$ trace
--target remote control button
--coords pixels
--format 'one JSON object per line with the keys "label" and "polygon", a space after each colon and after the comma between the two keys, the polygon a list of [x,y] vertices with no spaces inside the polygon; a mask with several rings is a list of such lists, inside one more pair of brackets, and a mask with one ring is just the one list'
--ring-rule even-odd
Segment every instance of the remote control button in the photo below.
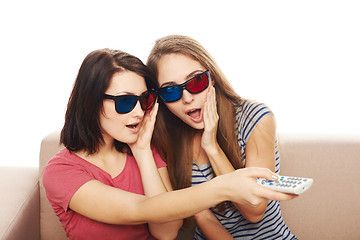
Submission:
{"label": "remote control button", "polygon": [[305,191],[312,185],[313,181],[313,179],[297,177],[283,176],[279,176],[279,179],[273,181],[262,178],[258,178],[257,180],[258,184],[262,185],[270,189],[277,190],[282,192],[295,193],[299,194]]}

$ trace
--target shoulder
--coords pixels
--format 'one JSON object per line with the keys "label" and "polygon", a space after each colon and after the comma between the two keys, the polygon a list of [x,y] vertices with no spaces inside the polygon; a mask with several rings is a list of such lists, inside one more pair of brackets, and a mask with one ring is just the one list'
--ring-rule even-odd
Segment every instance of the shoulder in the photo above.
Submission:
{"label": "shoulder", "polygon": [[242,139],[246,142],[254,130],[259,124],[265,127],[270,127],[272,128],[275,124],[275,119],[272,111],[266,104],[250,100],[246,100],[241,104],[236,107],[236,128],[238,132],[238,139]]}
{"label": "shoulder", "polygon": [[42,173],[43,181],[44,186],[46,190],[55,190],[60,184],[61,186],[68,185],[72,185],[78,180],[82,182],[92,179],[91,174],[89,174],[88,165],[89,163],[76,155],[70,152],[66,149],[63,149],[56,154],[47,164],[44,169]]}
{"label": "shoulder", "polygon": [[65,148],[61,150],[56,154],[53,157],[46,165],[43,171],[43,175],[50,171],[60,171],[63,169],[72,168],[85,168],[87,162],[75,154],[71,153],[68,149]]}
{"label": "shoulder", "polygon": [[87,168],[86,164],[87,162],[76,155],[71,153],[67,149],[63,149],[54,156],[48,163],[44,169],[42,174],[43,182],[44,187],[48,198],[51,203],[62,207],[63,210],[66,211],[70,200],[74,193],[85,183],[95,178],[90,174],[90,172]]}
{"label": "shoulder", "polygon": [[158,168],[166,167],[167,165],[158,152],[155,147],[151,146],[153,147],[151,147],[155,163],[156,164]]}
{"label": "shoulder", "polygon": [[254,118],[260,118],[268,114],[272,114],[272,112],[270,108],[264,103],[259,102],[251,100],[246,100],[244,101],[236,107],[236,115],[237,117]]}

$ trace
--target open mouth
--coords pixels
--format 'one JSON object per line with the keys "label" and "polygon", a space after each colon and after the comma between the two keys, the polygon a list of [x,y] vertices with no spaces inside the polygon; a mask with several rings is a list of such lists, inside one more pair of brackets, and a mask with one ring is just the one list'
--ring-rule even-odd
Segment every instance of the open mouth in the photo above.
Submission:
{"label": "open mouth", "polygon": [[130,124],[132,125],[127,125],[125,126],[132,129],[136,129],[139,124]]}
{"label": "open mouth", "polygon": [[188,111],[186,114],[192,118],[195,119],[197,119],[201,117],[201,109],[195,109]]}

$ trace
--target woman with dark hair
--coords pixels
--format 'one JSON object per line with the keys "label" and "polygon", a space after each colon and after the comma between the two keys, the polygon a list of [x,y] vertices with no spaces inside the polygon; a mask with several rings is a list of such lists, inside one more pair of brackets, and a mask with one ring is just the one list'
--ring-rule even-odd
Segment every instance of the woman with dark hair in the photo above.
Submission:
{"label": "woman with dark hair", "polygon": [[50,160],[43,172],[43,181],[47,196],[54,210],[70,239],[174,239],[182,223],[182,219],[195,214],[215,204],[228,200],[254,206],[264,198],[283,200],[291,199],[291,196],[261,188],[254,180],[256,176],[270,179],[277,179],[271,171],[258,168],[235,172],[196,187],[180,191],[173,191],[165,163],[152,145],[151,140],[158,108],[157,97],[153,90],[152,76],[145,65],[137,58],[121,51],[106,49],[92,51],[82,63],[68,103],[64,126],[61,132],[60,141],[65,147]]}
{"label": "woman with dark hair", "polygon": [[[174,189],[181,189],[200,184],[238,169],[246,169],[252,167],[261,167],[266,168],[279,174],[280,168],[280,160],[277,148],[275,118],[271,111],[266,105],[240,97],[233,89],[215,61],[199,42],[189,37],[178,35],[171,35],[159,39],[155,44],[147,60],[147,66],[157,79],[158,94],[160,98],[159,112],[154,132],[154,138],[155,146],[167,164],[171,182]],[[258,206],[252,207],[234,202],[225,202],[194,215],[198,227],[193,239],[296,239],[282,219],[279,202],[264,199]]]}

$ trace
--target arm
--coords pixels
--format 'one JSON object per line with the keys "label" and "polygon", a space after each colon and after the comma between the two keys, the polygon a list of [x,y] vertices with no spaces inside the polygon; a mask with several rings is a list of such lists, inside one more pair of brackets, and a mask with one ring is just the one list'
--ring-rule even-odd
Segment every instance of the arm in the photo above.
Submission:
{"label": "arm", "polygon": [[[177,220],[164,223],[165,224],[159,223],[149,223],[149,229],[151,226],[150,232],[151,230],[152,235],[158,239],[175,239],[178,234],[178,232],[181,227],[183,223],[183,219],[177,219]],[[173,191],[173,189],[171,185],[170,180],[166,166],[158,169],[159,174],[165,187],[167,191],[168,192]],[[160,230],[158,232],[162,234],[162,236],[158,234],[158,235],[153,234],[154,230],[156,231],[156,228]]]}
{"label": "arm", "polygon": [[205,183],[192,187],[180,190],[159,194],[153,197],[149,197],[128,192],[106,185],[96,180],[92,180],[87,182],[78,189],[70,200],[69,208],[89,218],[102,222],[112,224],[140,224],[149,222],[160,223],[164,223],[179,219],[183,219],[224,201],[230,201],[255,207],[263,202],[264,198],[280,201],[293,199],[296,196],[270,190],[262,187],[256,183],[256,178],[260,177],[272,180],[278,179],[276,175],[267,169],[261,168],[249,168],[237,170],[231,173],[219,176]]}
{"label": "arm", "polygon": [[208,240],[216,240],[220,239],[225,240],[232,240],[233,238],[231,235],[218,220],[214,214],[212,213],[210,209],[207,209],[195,215],[194,217],[198,226]]}
{"label": "arm", "polygon": [[[158,107],[157,103],[154,108],[150,113],[146,113],[142,122],[142,125],[139,137],[136,143],[130,146],[133,154],[137,162],[140,172],[145,195],[145,196],[150,197],[172,190],[166,166],[165,167],[158,169],[155,163],[152,151],[150,147],[150,141],[152,134]],[[182,224],[182,220],[176,220],[165,223],[158,223],[148,222],[149,230],[154,237],[158,239],[175,239]]]}
{"label": "arm", "polygon": [[[260,121],[251,134],[246,146],[246,163],[245,168],[252,167],[260,167],[267,168],[272,171],[275,171],[275,140],[276,128],[275,119],[273,115],[267,115]],[[261,220],[266,210],[267,205],[268,201],[264,199],[263,203],[255,208],[250,207],[234,203],[235,206],[241,213],[249,222],[257,222]],[[224,174],[229,172],[234,171],[234,169],[220,148],[217,153],[218,154],[213,154],[209,157],[211,164],[215,166],[214,170],[216,174]]]}
{"label": "arm", "polygon": [[[165,192],[172,191],[172,190],[166,166],[158,169],[154,161],[153,155],[151,150],[149,148],[148,159],[141,159],[141,157],[136,157],[137,161],[139,167],[143,186],[146,197],[152,197]],[[182,220],[175,220],[170,222],[162,223],[158,223],[148,222],[149,229],[151,233],[155,238],[160,239],[175,239],[182,224]]]}
{"label": "arm", "polygon": [[216,176],[224,174],[235,171],[235,169],[227,158],[225,154],[222,150],[217,141],[216,135],[218,124],[219,117],[217,111],[216,102],[215,89],[212,87],[207,96],[207,99],[204,105],[204,130],[203,134],[201,138],[201,147],[205,151],[214,171]]}
{"label": "arm", "polygon": [[[260,167],[267,168],[274,172],[275,170],[275,147],[276,125],[274,116],[272,114],[266,116],[260,121],[251,134],[246,146],[246,159],[245,168],[252,167]],[[242,205],[238,205],[237,207],[246,219],[252,222],[257,222],[261,220],[265,212],[267,207],[268,201],[264,199],[263,203],[255,208],[250,208],[246,206]]]}
{"label": "arm", "polygon": [[[250,137],[246,146],[246,167],[264,167],[274,171],[275,169],[275,151],[274,153],[275,145],[275,119],[273,115],[267,115],[257,124]],[[207,155],[216,175],[226,174],[235,170],[218,144],[216,140],[216,132],[218,120],[216,105],[216,101],[214,92],[210,92],[205,107],[204,116],[205,128],[201,144]],[[261,220],[266,210],[268,201],[265,201],[256,208],[251,208],[234,203],[234,205],[249,222],[257,222]]]}

